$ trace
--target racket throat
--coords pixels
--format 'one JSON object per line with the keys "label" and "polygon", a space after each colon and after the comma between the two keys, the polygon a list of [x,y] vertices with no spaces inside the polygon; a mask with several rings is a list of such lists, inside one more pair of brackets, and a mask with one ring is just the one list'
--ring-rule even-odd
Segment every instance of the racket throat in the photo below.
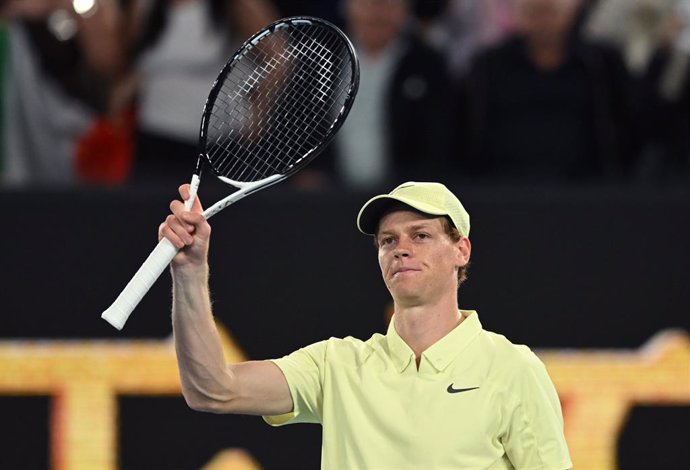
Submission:
{"label": "racket throat", "polygon": [[238,188],[238,191],[223,199],[204,211],[204,216],[208,219],[229,205],[234,203],[256,192],[274,184],[286,178],[286,176],[281,174],[276,174],[259,180],[245,183],[236,181],[220,176],[217,177],[224,182]]}
{"label": "racket throat", "polygon": [[285,178],[285,175],[279,174],[275,174],[268,177],[250,182],[240,182],[221,176],[217,177],[226,183],[236,187],[241,191],[237,192],[244,192],[243,197],[252,194],[257,191],[273,184]]}

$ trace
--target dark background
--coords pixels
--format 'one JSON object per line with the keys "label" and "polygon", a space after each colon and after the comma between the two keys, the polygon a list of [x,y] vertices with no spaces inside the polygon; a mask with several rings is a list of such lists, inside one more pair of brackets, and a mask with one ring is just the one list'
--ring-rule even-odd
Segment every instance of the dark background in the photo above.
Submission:
{"label": "dark background", "polygon": [[[680,327],[690,332],[690,274],[690,189],[607,185],[586,187],[476,186],[454,181],[449,184],[471,213],[473,253],[469,280],[460,292],[460,307],[478,310],[484,327],[536,348],[637,348],[662,329]],[[331,336],[368,338],[373,332],[384,332],[388,296],[380,276],[371,239],[358,233],[353,222],[360,206],[371,195],[333,190],[307,192],[286,184],[259,193],[234,205],[212,220],[211,284],[216,314],[251,359],[279,357],[303,345]],[[0,191],[3,203],[0,338],[163,338],[171,335],[169,277],[166,272],[134,313],[121,333],[99,318],[156,243],[156,226],[166,216],[175,185],[144,188]],[[319,468],[320,427],[305,425],[273,429],[255,417],[216,416],[189,411],[181,398],[122,396],[119,401],[121,469],[196,469],[224,447],[244,447],[267,469]],[[690,410],[689,406],[634,408],[619,440],[619,469],[687,468]],[[0,469],[48,469],[48,429],[49,397],[0,396],[0,414],[3,424]],[[220,187],[202,185],[201,197],[207,204],[222,196]]]}

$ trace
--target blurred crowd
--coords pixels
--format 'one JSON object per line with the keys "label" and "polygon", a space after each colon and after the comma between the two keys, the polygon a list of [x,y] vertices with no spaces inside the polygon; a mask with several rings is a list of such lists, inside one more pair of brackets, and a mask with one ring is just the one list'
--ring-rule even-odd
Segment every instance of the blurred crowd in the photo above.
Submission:
{"label": "blurred crowd", "polygon": [[201,113],[208,91],[222,65],[245,39],[268,23],[285,16],[310,15],[323,17],[342,27],[357,48],[361,69],[360,92],[348,120],[324,154],[292,182],[305,188],[338,186],[362,190],[391,185],[405,179],[429,179],[571,184],[598,182],[690,183],[690,0],[317,0],[296,2],[271,0],[0,0],[0,131],[0,180],[5,187],[178,183],[188,178],[194,165]]}

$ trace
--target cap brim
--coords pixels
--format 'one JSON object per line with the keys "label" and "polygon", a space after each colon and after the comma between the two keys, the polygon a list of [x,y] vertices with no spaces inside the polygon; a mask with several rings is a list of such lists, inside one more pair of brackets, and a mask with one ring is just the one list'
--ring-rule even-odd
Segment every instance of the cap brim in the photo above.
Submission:
{"label": "cap brim", "polygon": [[359,231],[367,235],[374,235],[377,231],[379,222],[385,213],[393,206],[400,203],[407,205],[413,209],[429,215],[446,215],[445,212],[431,205],[414,200],[408,200],[407,198],[387,194],[374,197],[365,203],[360,210],[357,219],[357,226]]}

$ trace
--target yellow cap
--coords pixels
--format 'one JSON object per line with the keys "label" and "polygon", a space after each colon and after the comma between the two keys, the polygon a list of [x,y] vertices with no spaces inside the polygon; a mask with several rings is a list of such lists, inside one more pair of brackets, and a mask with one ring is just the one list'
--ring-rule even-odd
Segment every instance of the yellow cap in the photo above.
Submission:
{"label": "yellow cap", "polygon": [[388,208],[397,202],[407,205],[425,214],[441,216],[448,216],[454,225],[462,235],[469,236],[470,228],[470,216],[456,196],[444,184],[432,182],[407,182],[400,185],[389,193],[376,196],[366,202],[360,210],[357,219],[357,227],[363,234],[374,235],[377,229],[380,219]]}

